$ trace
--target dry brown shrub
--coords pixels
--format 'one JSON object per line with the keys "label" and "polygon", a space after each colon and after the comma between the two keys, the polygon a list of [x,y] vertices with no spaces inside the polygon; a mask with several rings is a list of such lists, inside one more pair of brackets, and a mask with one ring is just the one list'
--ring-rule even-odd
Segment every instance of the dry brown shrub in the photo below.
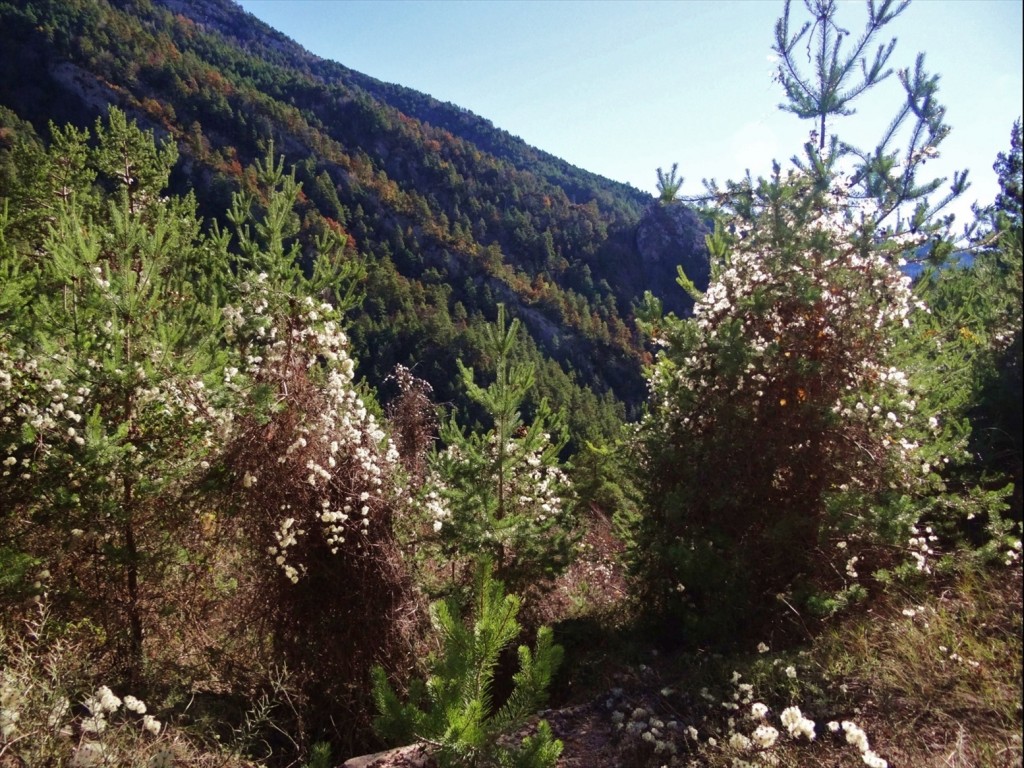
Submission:
{"label": "dry brown shrub", "polygon": [[257,413],[243,418],[226,454],[226,468],[232,479],[228,493],[235,511],[235,524],[251,545],[251,582],[246,590],[245,628],[259,657],[252,660],[267,670],[285,665],[292,692],[288,729],[297,740],[306,735],[330,739],[338,749],[350,752],[372,747],[370,723],[373,713],[369,680],[370,669],[377,664],[401,679],[416,665],[414,648],[422,615],[394,535],[394,521],[406,502],[397,480],[397,456],[351,389],[334,391],[320,369],[300,355],[280,361],[262,371],[260,384],[270,385],[279,397],[268,415]]}
{"label": "dry brown shrub", "polygon": [[398,364],[386,381],[392,381],[397,385],[399,392],[388,405],[387,416],[392,436],[402,464],[409,476],[412,487],[418,489],[423,485],[427,472],[427,455],[437,436],[439,425],[438,416],[432,399],[433,389],[428,382],[413,375],[409,369]]}

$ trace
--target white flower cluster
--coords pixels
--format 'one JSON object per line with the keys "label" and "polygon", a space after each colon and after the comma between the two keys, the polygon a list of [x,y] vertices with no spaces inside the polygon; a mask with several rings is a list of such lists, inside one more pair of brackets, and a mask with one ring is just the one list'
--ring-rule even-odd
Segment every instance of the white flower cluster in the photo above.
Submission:
{"label": "white flower cluster", "polygon": [[[732,702],[724,702],[723,706],[731,713],[725,724],[728,729],[706,739],[704,748],[718,751],[729,760],[732,768],[754,768],[779,765],[785,757],[777,752],[781,732],[786,732],[795,743],[807,745],[816,740],[816,723],[804,715],[798,705],[786,707],[778,716],[780,728],[776,728],[770,721],[771,709],[760,701],[750,702],[748,716],[743,718],[733,704],[737,700],[749,703],[754,687],[741,683],[742,675],[734,670],[730,682],[735,690]],[[867,736],[861,728],[849,721],[827,723],[827,731],[857,748],[865,765],[871,768],[888,768],[888,762],[871,750]],[[691,725],[683,731],[691,741],[700,743],[698,730]],[[703,687],[698,696],[713,705],[718,699]],[[620,707],[613,715],[613,721],[622,729],[625,718]],[[796,675],[796,667],[790,666],[783,671],[790,679]],[[605,704],[608,709],[615,707],[615,699],[609,699]],[[641,709],[639,718],[635,714],[630,720],[634,721],[648,715]],[[784,662],[775,658],[773,666],[781,668]],[[741,725],[749,726],[746,734],[740,730]]]}
{"label": "white flower cluster", "polygon": [[[817,250],[782,258],[758,248],[739,248],[693,309],[700,342],[681,362],[675,374],[678,384],[694,392],[699,400],[701,392],[731,394],[749,389],[751,406],[759,410],[792,407],[810,397],[822,397],[808,388],[785,388],[797,366],[810,360],[827,362],[829,382],[805,378],[807,384],[828,384],[829,393],[870,391],[886,381],[899,393],[906,390],[906,377],[896,369],[882,367],[878,360],[865,356],[865,341],[875,353],[882,353],[891,345],[884,332],[893,327],[908,325],[913,304],[909,281],[882,252],[857,249],[847,223],[826,210],[810,223],[829,235],[827,248],[817,242]],[[719,355],[735,342],[738,327],[747,363],[741,371],[723,370]],[[699,411],[679,415],[701,424],[715,414]],[[871,413],[879,414],[881,403],[868,403]],[[889,411],[890,422],[898,426],[898,415]]]}
{"label": "white flower cluster", "polygon": [[108,686],[100,686],[92,696],[86,698],[83,703],[90,715],[82,720],[81,727],[83,732],[97,735],[103,733],[107,727],[106,715],[116,712],[120,707],[123,701],[114,695]]}
{"label": "white flower cluster", "polygon": [[1006,547],[1004,553],[1004,564],[1009,566],[1020,560],[1022,548],[1022,542],[1020,538],[1011,537],[1010,543]]}
{"label": "white flower cluster", "polygon": [[148,714],[144,714],[142,720],[142,728],[153,736],[158,736],[162,727],[162,723],[153,716]]}
{"label": "white flower cluster", "polygon": [[931,547],[937,540],[937,537],[930,526],[925,528],[925,530],[922,534],[916,526],[912,526],[911,529],[912,536],[908,541],[909,552],[916,564],[917,570],[923,573],[931,573],[931,568],[928,562],[928,557],[935,553]]}
{"label": "white flower cluster", "polygon": [[20,688],[8,671],[5,669],[0,672],[0,743],[9,739],[17,732],[17,725],[21,714],[20,710],[22,699]]}
{"label": "white flower cluster", "polygon": [[[94,768],[126,764],[119,750],[120,739],[111,739],[109,734],[114,730],[140,725],[142,732],[158,738],[163,724],[149,713],[143,700],[130,695],[119,698],[107,685],[100,686],[82,701],[84,712],[80,715],[73,708],[70,700],[25,674],[25,669],[12,665],[0,669],[0,752],[13,743],[37,740],[47,732],[64,744],[75,732],[75,720],[83,738],[75,743],[66,764],[75,768]],[[171,768],[173,761],[156,762],[150,759],[150,768]],[[27,754],[39,756],[43,753],[30,749]],[[113,723],[111,718],[118,713],[124,714]],[[30,756],[28,764],[36,765]]]}
{"label": "white flower cluster", "polygon": [[[873,335],[872,344],[886,348],[883,330],[908,324],[914,303],[908,280],[883,250],[859,248],[856,229],[859,216],[850,216],[850,209],[865,205],[863,201],[853,201],[838,192],[802,226],[822,234],[797,253],[776,253],[774,240],[752,237],[740,243],[693,309],[700,342],[680,364],[676,377],[689,389],[735,392],[747,388],[754,392],[753,403],[773,408],[788,395],[790,404],[800,399],[800,393],[772,392],[773,398],[767,401],[767,394],[796,360],[829,354],[830,375],[840,374],[841,384],[855,390],[876,375],[874,360],[865,360],[860,342]],[[748,361],[744,371],[723,377],[716,362],[719,345],[729,342],[738,326]],[[791,210],[783,213],[783,227],[799,228]]]}
{"label": "white flower cluster", "polygon": [[[681,737],[683,730],[679,722],[675,720],[664,721],[648,708],[640,706],[631,708],[625,700],[621,700],[622,689],[616,689],[605,703],[606,708],[611,709],[611,720],[616,730],[623,733],[627,737],[643,745],[655,755],[668,756],[677,755],[678,749],[675,738]],[[695,732],[691,725],[690,730]]]}
{"label": "white flower cluster", "polygon": [[[286,578],[293,583],[297,583],[300,575],[298,569],[289,563],[286,555],[288,548],[297,544],[297,537],[305,534],[304,530],[294,526],[295,517],[285,517],[280,522],[279,528],[274,533],[278,545],[268,547],[268,553],[275,557],[275,561],[283,570]],[[285,512],[290,509],[290,505],[284,503],[281,509]]]}
{"label": "white flower cluster", "polygon": [[[26,482],[33,481],[30,504],[36,508],[60,508],[68,521],[103,536],[110,517],[94,514],[97,507],[109,504],[111,488],[122,487],[126,479],[144,477],[166,488],[196,465],[197,453],[212,451],[213,437],[230,419],[230,413],[213,405],[200,377],[176,369],[165,350],[151,339],[141,340],[133,347],[133,356],[117,367],[109,360],[99,360],[54,341],[55,348],[44,353],[0,339],[0,432],[6,437],[0,444],[0,480],[15,483],[28,492]],[[97,350],[109,345],[102,342],[117,330],[95,323],[87,329]],[[134,441],[127,424],[142,424],[164,439]],[[88,466],[82,459],[85,448],[94,448]]]}
{"label": "white flower cluster", "polygon": [[242,485],[257,506],[275,493],[286,493],[289,501],[275,505],[281,514],[268,551],[289,581],[297,584],[306,567],[291,560],[301,537],[316,529],[333,555],[348,543],[360,548],[360,538],[368,533],[375,507],[393,490],[384,483],[394,476],[399,463],[397,450],[354,387],[354,361],[348,356],[348,339],[340,325],[336,308],[304,297],[293,317],[274,315],[278,301],[263,273],[245,282],[244,302],[225,311],[232,333],[241,339],[246,351],[243,371],[230,371],[231,386],[269,385],[281,393],[282,402],[287,406],[300,379],[315,383],[314,400],[295,407],[287,423],[285,444],[264,472],[279,477],[300,477],[305,489],[257,484],[260,471],[253,466],[242,470]]}
{"label": "white flower cluster", "polygon": [[798,706],[792,706],[784,709],[780,716],[780,720],[782,724],[787,730],[791,738],[796,739],[803,737],[810,741],[815,740],[815,723],[811,720],[803,716]]}
{"label": "white flower cluster", "polygon": [[[1,463],[3,478],[17,474],[23,480],[31,479],[33,464],[55,447],[70,444],[81,447],[85,441],[81,433],[83,413],[88,406],[89,387],[69,385],[65,378],[69,357],[60,351],[54,352],[44,368],[34,359],[0,350],[0,367],[7,367],[0,384],[0,418],[9,435],[20,433],[21,439],[5,446],[6,455]],[[13,427],[20,427],[17,433]]]}
{"label": "white flower cluster", "polygon": [[434,533],[440,533],[444,526],[445,522],[452,514],[443,497],[445,486],[439,478],[435,477],[431,480],[433,485],[423,496],[421,502],[427,518],[432,521],[431,525]]}
{"label": "white flower cluster", "polygon": [[[511,456],[515,456],[517,452],[522,452],[521,460],[515,461],[514,466],[518,471],[513,475],[512,486],[518,509],[527,515],[532,513],[535,523],[541,525],[559,519],[563,513],[563,498],[572,492],[569,479],[559,466],[542,462],[543,449],[539,449],[526,453],[522,445],[511,440],[505,451]],[[545,435],[545,449],[550,436]]]}
{"label": "white flower cluster", "polygon": [[146,712],[146,705],[142,701],[131,695],[126,695],[123,700],[123,704],[126,710],[133,712],[140,715],[144,715]]}
{"label": "white flower cluster", "polygon": [[[732,754],[732,765],[741,768],[757,766],[772,766],[779,764],[779,757],[773,750],[779,739],[780,731],[768,722],[769,707],[761,702],[753,702],[754,685],[741,682],[743,676],[734,670],[731,679],[734,690],[731,701],[722,702],[722,707],[733,713],[726,722],[728,729],[721,747]],[[755,725],[748,735],[738,730],[741,706],[749,706],[749,721]],[[803,728],[800,732],[812,739],[814,724],[808,720],[801,724],[797,719],[796,726]],[[788,729],[794,714],[791,707],[782,713],[782,725]],[[710,702],[716,701],[706,689],[701,689],[700,696]],[[710,737],[707,741],[707,747],[717,748],[720,740]],[[762,642],[759,647],[764,647],[764,653],[770,649]],[[695,730],[690,734],[695,740],[697,735]]]}
{"label": "white flower cluster", "polygon": [[847,743],[854,746],[860,751],[864,764],[871,768],[888,768],[888,762],[871,750],[867,735],[861,728],[851,721],[844,721],[840,724],[833,721],[828,724],[829,730],[833,732],[843,731]]}
{"label": "white flower cluster", "polygon": [[775,744],[779,735],[779,731],[770,725],[764,724],[757,726],[751,735],[751,741],[758,749],[765,750],[771,749]]}
{"label": "white flower cluster", "polygon": [[141,725],[143,730],[154,736],[158,736],[162,727],[161,722],[147,712],[146,704],[136,697],[129,695],[125,696],[123,700],[115,695],[108,686],[100,686],[93,695],[86,698],[83,703],[89,713],[88,717],[82,718],[81,727],[83,732],[97,736],[105,731],[107,727],[107,716],[116,712],[123,706],[125,710],[141,716]]}
{"label": "white flower cluster", "polygon": [[735,670],[732,674],[731,681],[735,688],[733,692],[730,700],[721,702],[721,707],[726,710],[735,712],[741,708],[741,705],[747,705],[751,703],[753,695],[753,684],[741,683],[742,675]]}
{"label": "white flower cluster", "polygon": [[733,732],[730,736],[727,742],[730,748],[740,752],[750,751],[753,742],[746,736],[739,732]]}

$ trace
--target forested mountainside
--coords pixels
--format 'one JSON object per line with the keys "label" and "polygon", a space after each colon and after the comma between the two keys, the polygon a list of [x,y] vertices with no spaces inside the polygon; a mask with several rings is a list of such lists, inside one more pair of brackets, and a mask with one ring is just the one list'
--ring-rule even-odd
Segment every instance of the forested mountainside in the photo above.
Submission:
{"label": "forested mountainside", "polygon": [[[7,108],[0,127],[4,150],[13,147],[19,134],[49,141],[49,122],[89,125],[113,103],[159,136],[171,136],[181,151],[170,191],[193,190],[208,221],[226,212],[232,192],[247,184],[242,170],[272,145],[303,183],[301,241],[308,254],[317,233],[329,229],[347,235],[350,257],[365,262],[364,303],[349,319],[361,374],[378,386],[397,363],[407,364],[432,384],[440,401],[458,400],[451,376],[456,358],[482,366],[479,329],[504,302],[530,333],[525,353],[540,365],[538,396],[572,407],[574,435],[602,429],[638,407],[645,394],[640,369],[647,356],[632,322],[632,306],[650,289],[672,309],[684,311],[688,300],[675,283],[677,263],[706,264],[703,222],[681,205],[667,215],[649,194],[578,169],[533,147],[466,110],[317,58],[227,0],[29,0],[0,3],[0,105]],[[17,194],[17,178],[7,169],[0,194]]]}

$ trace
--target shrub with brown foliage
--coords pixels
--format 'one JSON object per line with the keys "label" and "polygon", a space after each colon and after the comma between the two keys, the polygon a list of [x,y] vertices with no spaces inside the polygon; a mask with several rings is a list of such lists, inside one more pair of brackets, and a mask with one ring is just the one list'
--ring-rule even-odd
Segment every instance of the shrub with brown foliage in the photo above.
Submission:
{"label": "shrub with brown foliage", "polygon": [[255,274],[242,301],[226,310],[238,337],[247,348],[246,368],[229,376],[248,397],[247,406],[238,410],[223,460],[225,496],[238,530],[251,549],[253,581],[247,615],[256,619],[249,629],[255,642],[270,638],[265,664],[286,666],[298,695],[293,732],[323,734],[350,748],[366,746],[369,670],[377,664],[393,672],[412,665],[415,603],[393,532],[394,519],[407,501],[400,479],[399,453],[353,385],[353,364],[335,307],[309,298],[293,299],[266,273]]}

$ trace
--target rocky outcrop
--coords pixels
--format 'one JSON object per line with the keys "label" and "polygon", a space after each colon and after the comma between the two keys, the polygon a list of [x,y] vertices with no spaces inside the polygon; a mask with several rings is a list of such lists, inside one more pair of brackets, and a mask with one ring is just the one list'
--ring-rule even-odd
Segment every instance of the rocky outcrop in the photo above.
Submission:
{"label": "rocky outcrop", "polygon": [[436,768],[436,763],[431,756],[429,748],[423,744],[414,744],[373,754],[352,758],[343,763],[342,768]]}
{"label": "rocky outcrop", "polygon": [[663,204],[659,202],[649,207],[637,225],[636,240],[642,284],[663,301],[665,309],[680,315],[689,314],[694,302],[676,283],[677,266],[681,266],[686,274],[701,291],[707,288],[710,275],[710,266],[705,237],[708,233],[708,227],[692,209],[680,203]]}

